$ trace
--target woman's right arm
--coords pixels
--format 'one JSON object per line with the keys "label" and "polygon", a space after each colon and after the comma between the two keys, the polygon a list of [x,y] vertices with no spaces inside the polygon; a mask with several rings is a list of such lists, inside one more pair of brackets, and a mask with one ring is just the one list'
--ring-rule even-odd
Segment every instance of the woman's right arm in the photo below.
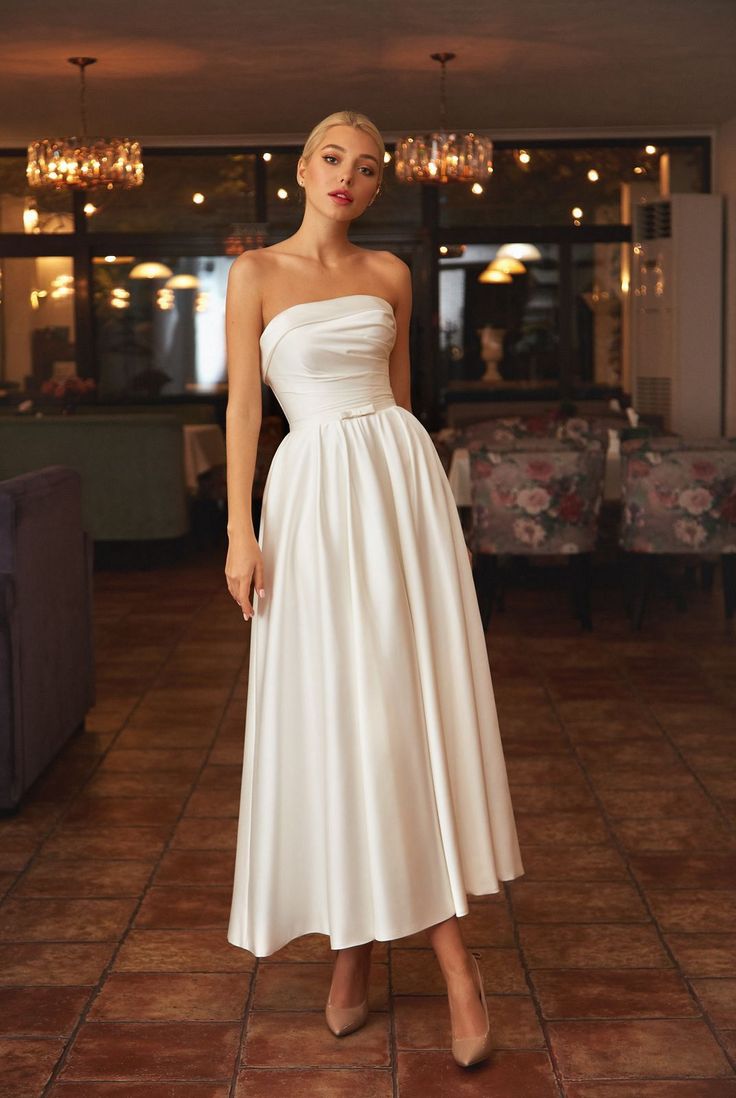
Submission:
{"label": "woman's right arm", "polygon": [[260,598],[266,593],[262,556],[252,521],[252,490],[262,415],[259,337],[262,327],[261,295],[258,260],[254,254],[245,252],[234,261],[229,272],[226,299],[226,327],[228,394],[226,417],[227,485],[228,518],[227,529],[229,544],[225,570],[229,592],[241,608],[245,619],[253,616],[250,590],[253,579]]}

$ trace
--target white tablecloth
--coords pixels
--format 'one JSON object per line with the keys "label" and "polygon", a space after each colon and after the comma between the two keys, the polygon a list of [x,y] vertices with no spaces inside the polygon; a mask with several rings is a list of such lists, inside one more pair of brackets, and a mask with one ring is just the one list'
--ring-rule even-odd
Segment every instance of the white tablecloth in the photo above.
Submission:
{"label": "white tablecloth", "polygon": [[[471,479],[469,451],[465,448],[458,448],[453,451],[448,476],[450,484],[457,506],[471,506],[472,502],[471,493]],[[620,442],[617,435],[611,440],[607,454],[605,471],[604,494],[604,500],[619,500],[621,495],[621,488],[620,477],[621,472],[620,457]]]}
{"label": "white tablecloth", "polygon": [[217,466],[226,464],[226,446],[223,431],[218,424],[203,424],[191,425],[185,424],[183,429],[185,479],[188,490],[197,491],[198,476]]}

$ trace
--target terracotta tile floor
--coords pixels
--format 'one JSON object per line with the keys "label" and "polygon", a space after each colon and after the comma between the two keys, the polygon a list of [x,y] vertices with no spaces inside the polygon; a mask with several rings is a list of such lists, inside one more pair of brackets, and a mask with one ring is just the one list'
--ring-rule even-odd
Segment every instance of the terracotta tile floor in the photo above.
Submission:
{"label": "terracotta tile floor", "polygon": [[568,616],[563,587],[513,590],[489,631],[489,651],[526,872],[497,896],[474,902],[464,923],[468,942],[481,953],[496,1049],[490,1062],[465,1072],[453,1063],[442,979],[424,934],[376,947],[370,1023],[358,1033],[336,1041],[324,1025],[322,1009],[330,979],[331,955],[326,938],[308,935],[261,963],[224,940],[231,885],[246,692],[248,632],[224,588],[222,553],[207,550],[149,570],[99,570],[96,574],[98,699],[86,726],[37,784],[18,815],[0,822],[0,1089],[3,1098],[301,1098],[457,1098],[736,1098],[736,639],[724,628],[719,592],[691,591],[689,613],[680,615],[661,597],[652,602],[641,634],[630,632],[615,584],[596,591],[593,634],[581,634]]}

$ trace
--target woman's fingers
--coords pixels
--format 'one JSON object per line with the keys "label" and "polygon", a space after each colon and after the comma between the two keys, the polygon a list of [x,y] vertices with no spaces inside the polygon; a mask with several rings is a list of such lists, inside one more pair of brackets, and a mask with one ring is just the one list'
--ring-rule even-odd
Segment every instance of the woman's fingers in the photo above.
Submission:
{"label": "woman's fingers", "polygon": [[236,577],[227,576],[227,583],[229,592],[241,609],[244,619],[252,617],[254,612],[248,595],[251,579],[251,575]]}
{"label": "woman's fingers", "polygon": [[265,596],[264,579],[264,572],[262,564],[260,562],[256,564],[254,582],[255,589],[261,598]]}

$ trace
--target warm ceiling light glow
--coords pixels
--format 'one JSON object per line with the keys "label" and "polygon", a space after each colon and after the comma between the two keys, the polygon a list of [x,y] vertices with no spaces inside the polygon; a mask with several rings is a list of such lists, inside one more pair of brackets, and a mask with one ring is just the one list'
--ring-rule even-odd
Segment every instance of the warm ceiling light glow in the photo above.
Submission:
{"label": "warm ceiling light glow", "polygon": [[572,208],[571,213],[573,217],[577,219],[582,218],[583,214],[583,210],[577,206]]}
{"label": "warm ceiling light glow", "polygon": [[506,274],[513,275],[525,273],[527,268],[521,261],[511,256],[507,256],[494,259],[489,266],[489,269],[494,269],[499,270]]}
{"label": "warm ceiling light glow", "polygon": [[634,174],[644,174],[645,169],[638,165],[636,166],[635,166],[633,170]]}
{"label": "warm ceiling light glow", "polygon": [[269,152],[264,152],[262,155],[262,159],[266,162],[270,162],[272,158],[272,154]]}
{"label": "warm ceiling light glow", "polygon": [[186,273],[182,273],[172,276],[165,284],[165,288],[170,289],[198,289],[200,284],[196,275]]}
{"label": "warm ceiling light glow", "polygon": [[484,193],[484,187],[479,183],[477,182],[472,185],[471,189],[472,193],[476,195],[480,195]]}
{"label": "warm ceiling light glow", "polygon": [[509,243],[501,246],[496,253],[496,259],[503,258],[508,256],[526,262],[532,262],[539,261],[543,258],[540,252],[533,244],[527,243]]}
{"label": "warm ceiling light glow", "polygon": [[85,214],[90,216],[97,212],[97,207],[92,203],[86,203],[83,208]]}
{"label": "warm ceiling light glow", "polygon": [[493,144],[490,138],[478,135],[471,131],[455,131],[447,126],[445,89],[446,63],[457,56],[451,52],[437,52],[430,55],[431,59],[441,64],[440,90],[440,128],[433,132],[403,136],[396,142],[394,156],[396,177],[399,182],[408,183],[416,182],[438,184],[486,180],[491,175]]}
{"label": "warm ceiling light glow", "polygon": [[383,159],[385,164],[386,164],[390,163],[392,158],[390,153],[386,150],[384,153]]}
{"label": "warm ceiling light glow", "polygon": [[169,278],[173,276],[173,271],[167,265],[154,261],[147,261],[136,264],[129,273],[129,277],[133,279],[154,279]]}
{"label": "warm ceiling light glow", "polygon": [[24,232],[31,233],[38,231],[39,215],[37,208],[34,206],[30,206],[23,210],[23,220]]}
{"label": "warm ceiling light glow", "polygon": [[277,192],[277,197],[282,200],[288,199],[288,191],[284,188],[279,188]]}
{"label": "warm ceiling light glow", "polygon": [[521,149],[519,151],[518,158],[520,163],[526,164],[530,163],[531,157],[527,150]]}
{"label": "warm ceiling light glow", "polygon": [[53,287],[73,284],[74,279],[72,274],[60,274],[53,279],[51,283]]}
{"label": "warm ceiling light glow", "polygon": [[79,68],[81,100],[81,137],[42,138],[29,144],[26,172],[28,183],[34,187],[52,187],[59,190],[65,187],[82,188],[104,186],[108,189],[121,186],[127,188],[140,185],[143,181],[143,167],[140,157],[141,151],[139,142],[122,137],[88,136],[85,103],[85,68],[97,60],[91,57],[73,57],[66,59]]}
{"label": "warm ceiling light glow", "polygon": [[588,180],[592,182],[596,182],[600,179],[598,171],[594,169],[590,169],[587,174]]}
{"label": "warm ceiling light glow", "polygon": [[195,192],[192,196],[193,203],[198,205],[204,203],[206,197],[200,192]]}
{"label": "warm ceiling light glow", "polygon": [[117,261],[117,256],[113,255],[106,255],[104,258],[105,262],[109,263],[113,263]]}
{"label": "warm ceiling light glow", "polygon": [[651,155],[657,152],[657,148],[653,144],[646,145],[644,150],[647,154]]}
{"label": "warm ceiling light glow", "polygon": [[448,247],[445,245],[440,245],[439,247],[439,251],[441,255],[447,255],[448,251]]}
{"label": "warm ceiling light glow", "polygon": [[118,297],[112,297],[110,301],[110,305],[115,308],[120,309],[124,309],[129,307],[129,301],[126,299]]}
{"label": "warm ceiling light glow", "polygon": [[507,284],[512,282],[512,276],[496,268],[489,264],[481,273],[478,277],[477,282],[484,284]]}
{"label": "warm ceiling light glow", "polygon": [[156,307],[164,311],[172,310],[174,306],[174,291],[163,288],[159,288],[157,291],[155,302]]}

